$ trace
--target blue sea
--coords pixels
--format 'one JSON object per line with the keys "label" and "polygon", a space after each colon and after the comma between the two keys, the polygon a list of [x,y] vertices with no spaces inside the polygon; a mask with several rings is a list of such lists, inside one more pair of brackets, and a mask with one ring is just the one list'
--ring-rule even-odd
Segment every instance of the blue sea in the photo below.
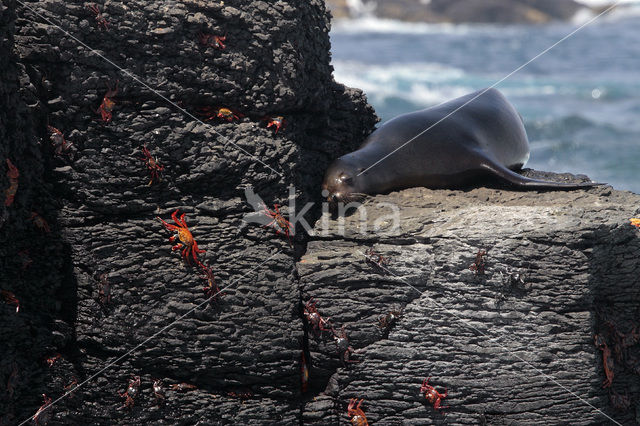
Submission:
{"label": "blue sea", "polygon": [[[591,24],[497,86],[522,113],[531,143],[531,156],[527,167],[548,171],[586,174],[594,181],[609,183],[616,188],[640,193],[640,30],[640,15],[638,7],[618,11]],[[331,33],[334,73],[336,80],[349,86],[363,89],[383,122],[403,113],[428,107],[482,88],[489,87],[576,29],[587,17],[579,21],[538,26],[519,26],[412,24],[369,18],[334,22]]]}

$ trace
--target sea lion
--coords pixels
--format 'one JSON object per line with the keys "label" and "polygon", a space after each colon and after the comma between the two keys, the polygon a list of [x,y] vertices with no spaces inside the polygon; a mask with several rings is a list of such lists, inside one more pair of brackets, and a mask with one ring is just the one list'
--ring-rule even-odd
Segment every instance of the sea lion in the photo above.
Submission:
{"label": "sea lion", "polygon": [[327,170],[322,187],[330,202],[346,202],[369,195],[384,193],[411,187],[444,188],[456,188],[473,184],[476,179],[485,175],[495,175],[520,188],[543,189],[573,189],[590,187],[599,184],[591,183],[559,183],[528,178],[513,172],[521,169],[530,157],[529,144],[522,118],[516,110],[498,90],[489,88],[453,100],[431,108],[401,115],[387,122],[368,137],[357,151],[345,155],[334,161]]}

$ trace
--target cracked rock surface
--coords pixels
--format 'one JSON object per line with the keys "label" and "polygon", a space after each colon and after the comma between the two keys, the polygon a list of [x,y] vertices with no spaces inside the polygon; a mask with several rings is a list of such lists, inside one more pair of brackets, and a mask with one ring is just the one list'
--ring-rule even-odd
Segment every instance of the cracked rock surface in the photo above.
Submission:
{"label": "cracked rock surface", "polygon": [[[305,424],[323,424],[327,418],[346,424],[346,406],[350,398],[361,398],[369,421],[374,424],[564,424],[602,424],[608,421],[603,413],[626,425],[634,422],[640,380],[634,370],[616,363],[613,392],[631,397],[631,406],[624,410],[613,409],[607,390],[600,387],[604,377],[601,354],[594,345],[593,335],[604,327],[600,318],[606,315],[623,329],[637,322],[638,293],[635,287],[640,269],[638,232],[627,220],[638,212],[639,195],[604,187],[566,192],[513,191],[498,187],[469,189],[465,191],[414,189],[369,198],[362,207],[367,219],[357,212],[338,220],[327,214],[316,223],[315,234],[298,266],[304,299],[314,297],[320,313],[338,327],[345,325],[358,362],[343,366],[338,359],[332,338],[310,336],[311,380],[321,377],[326,385],[320,397],[307,402],[304,411]],[[429,376],[441,392],[448,387],[446,418],[433,410],[419,391],[423,379]],[[387,259],[386,271],[366,262],[364,254],[370,248]],[[379,318],[400,309],[404,314],[391,328],[381,328]],[[477,275],[470,268],[480,250],[486,251],[484,275]],[[398,229],[393,229],[390,204],[398,208]],[[567,181],[567,176],[546,174],[541,177]]]}
{"label": "cracked rock surface", "polygon": [[[318,199],[323,171],[334,157],[353,150],[371,130],[377,119],[361,92],[334,83],[329,58],[328,16],[321,1],[214,1],[109,1],[97,4],[56,0],[24,2],[1,0],[0,133],[0,188],[8,188],[5,159],[10,157],[20,170],[20,183],[13,206],[3,208],[1,289],[11,290],[22,302],[19,314],[12,305],[0,304],[0,424],[12,424],[29,418],[42,403],[42,393],[57,399],[76,382],[85,384],[51,408],[51,424],[257,424],[267,422],[300,423],[300,365],[305,335],[294,258],[304,250],[305,240],[300,232],[291,245],[273,230],[242,221],[245,215],[255,211],[245,198],[245,189],[252,188],[269,207],[287,202],[291,185],[299,204]],[[223,292],[220,302],[207,302],[202,289],[207,284],[199,267],[186,263],[168,240],[171,235],[156,218],[167,220],[179,208],[202,252],[198,259],[210,265]],[[240,118],[231,122],[215,118],[205,124],[197,120],[203,107],[232,109]],[[150,185],[142,151],[144,145],[164,168],[161,181]],[[125,408],[123,394],[132,376],[141,376],[141,386],[131,409]],[[116,89],[111,122],[103,122],[97,111],[108,91]],[[73,147],[56,154],[47,125],[58,128]],[[200,34],[226,36],[224,50],[200,44]],[[35,210],[48,222],[50,233],[35,228],[29,216]],[[265,119],[283,115],[287,124],[276,135]],[[165,397],[161,402],[154,395],[153,380],[162,380]],[[100,298],[103,277],[111,287],[111,301]],[[49,368],[45,361],[57,353],[62,356]],[[189,386],[181,391],[171,389],[182,382]],[[128,70],[121,72],[104,58]]]}

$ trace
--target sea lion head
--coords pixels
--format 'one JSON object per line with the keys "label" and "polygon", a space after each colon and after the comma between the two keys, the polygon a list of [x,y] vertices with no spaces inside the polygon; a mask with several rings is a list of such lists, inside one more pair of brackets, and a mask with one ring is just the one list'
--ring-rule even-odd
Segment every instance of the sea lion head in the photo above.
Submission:
{"label": "sea lion head", "polygon": [[322,186],[323,192],[329,202],[333,204],[338,202],[347,203],[354,201],[360,201],[366,196],[363,193],[362,180],[358,175],[362,169],[350,163],[346,155],[338,159],[331,164],[326,172]]}

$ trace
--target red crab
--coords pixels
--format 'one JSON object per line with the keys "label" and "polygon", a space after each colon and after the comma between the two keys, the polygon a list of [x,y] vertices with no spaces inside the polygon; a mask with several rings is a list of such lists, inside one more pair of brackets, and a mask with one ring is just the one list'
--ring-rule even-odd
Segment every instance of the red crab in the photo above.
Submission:
{"label": "red crab", "polygon": [[100,274],[98,286],[99,293],[98,294],[98,301],[102,307],[106,307],[110,304],[112,299],[111,292],[111,285],[108,279],[108,274]]}
{"label": "red crab", "polygon": [[381,330],[386,331],[392,328],[395,324],[403,315],[402,309],[399,309],[390,311],[385,315],[379,317],[378,320],[379,323],[378,326]]}
{"label": "red crab", "polygon": [[6,159],[8,169],[6,174],[9,179],[10,185],[5,191],[5,206],[10,206],[13,204],[14,200],[18,187],[18,182],[19,172],[16,166],[14,166],[10,160]]}
{"label": "red crab", "polygon": [[350,346],[348,337],[346,332],[344,324],[338,332],[334,331],[334,338],[336,345],[337,351],[344,366],[348,363],[356,363],[360,361],[350,359],[351,355],[356,351]]}
{"label": "red crab", "polygon": [[184,247],[181,253],[186,262],[190,264],[189,256],[191,256],[198,265],[204,269],[206,267],[197,259],[197,255],[201,253],[205,253],[205,250],[200,250],[187,225],[184,219],[185,217],[185,213],[182,214],[178,220],[177,216],[179,209],[178,209],[172,213],[171,217],[177,225],[173,225],[166,222],[159,217],[156,217],[160,220],[167,230],[172,231],[177,231],[176,235],[169,238],[169,241],[173,243],[177,238],[182,242],[172,246],[172,251],[178,250]]}
{"label": "red crab", "polygon": [[37,425],[43,424],[46,425],[50,421],[52,416],[52,412],[49,408],[51,404],[52,400],[46,394],[42,394],[44,401],[43,405],[39,408],[32,418],[36,426]]}
{"label": "red crab", "polygon": [[131,409],[134,405],[136,396],[138,395],[141,381],[139,376],[133,376],[133,378],[129,380],[128,386],[125,392],[119,392],[121,397],[126,398],[123,408]]}
{"label": "red crab", "polygon": [[161,178],[160,173],[164,170],[164,166],[159,163],[156,158],[152,157],[150,152],[147,148],[145,143],[142,149],[142,152],[144,157],[140,158],[144,162],[148,169],[151,177],[148,186],[151,186],[155,181],[160,182]]}
{"label": "red crab", "polygon": [[304,306],[303,313],[307,321],[311,326],[314,333],[317,337],[321,335],[323,331],[333,331],[333,328],[329,322],[329,318],[323,319],[319,313],[316,307],[316,302],[311,298]]}
{"label": "red crab", "polygon": [[268,121],[267,128],[269,128],[274,127],[276,135],[280,129],[284,129],[286,126],[286,122],[283,116],[278,116],[273,118],[269,117],[265,118],[265,121]]}
{"label": "red crab", "polygon": [[97,24],[100,29],[104,29],[106,32],[108,29],[109,24],[108,22],[101,14],[100,10],[99,9],[96,4],[92,4],[86,6],[91,12],[95,14],[95,19]]}
{"label": "red crab", "polygon": [[441,410],[451,407],[449,406],[441,406],[441,400],[447,397],[448,391],[446,387],[444,394],[439,393],[434,387],[428,384],[430,379],[430,377],[424,379],[421,387],[420,392],[424,394],[426,400],[431,404],[433,404],[433,408],[436,410]]}
{"label": "red crab", "polygon": [[220,297],[220,290],[215,280],[215,277],[212,270],[208,263],[205,267],[204,264],[202,267],[204,274],[203,278],[207,281],[207,285],[203,289],[204,294],[206,298],[213,298],[214,301]]}
{"label": "red crab", "polygon": [[50,233],[51,231],[49,226],[46,220],[36,212],[32,212],[30,219],[36,227],[37,227],[42,231],[46,233]]}
{"label": "red crab", "polygon": [[52,357],[46,359],[46,362],[50,368],[54,365],[56,361],[62,357],[60,353],[56,354]]}
{"label": "red crab", "polygon": [[306,361],[305,355],[303,350],[301,353],[301,388],[303,393],[307,391],[308,389],[308,385],[310,374],[309,367]]}
{"label": "red crab", "polygon": [[47,129],[49,130],[50,134],[50,140],[52,145],[55,150],[55,154],[59,156],[66,152],[73,146],[73,144],[65,140],[64,136],[62,132],[56,128],[49,125],[47,125]]}
{"label": "red crab", "polygon": [[18,313],[20,308],[20,302],[12,292],[5,290],[0,290],[0,298],[7,304],[12,305],[16,307],[16,313]]}
{"label": "red crab", "polygon": [[605,374],[605,379],[603,382],[602,387],[605,388],[611,387],[614,377],[614,362],[612,357],[612,353],[610,349],[607,345],[603,337],[596,334],[594,337],[594,343],[597,348],[602,351],[603,367]]}
{"label": "red crab", "polygon": [[276,204],[274,206],[275,210],[271,210],[264,204],[264,210],[267,217],[274,219],[264,227],[272,227],[276,230],[276,234],[283,233],[287,238],[290,245],[292,245],[291,237],[294,233],[294,230],[290,222],[280,213],[279,209],[280,205]]}
{"label": "red crab", "polygon": [[381,270],[386,271],[386,265],[388,265],[388,260],[380,254],[376,252],[373,248],[369,248],[365,253],[365,258],[367,263]]}
{"label": "red crab", "polygon": [[347,408],[347,413],[351,419],[352,425],[357,426],[368,426],[368,422],[366,416],[364,412],[361,407],[363,400],[362,398],[359,403],[357,399],[352,398],[349,403],[348,410]]}
{"label": "red crab", "polygon": [[485,274],[485,265],[486,267],[485,258],[486,254],[487,254],[485,250],[479,250],[476,255],[475,260],[473,264],[469,266],[469,269],[474,272],[476,276],[480,276]]}
{"label": "red crab", "polygon": [[116,81],[115,88],[112,90],[110,85],[107,83],[108,90],[105,94],[102,101],[97,111],[101,116],[102,121],[105,123],[109,123],[112,119],[112,112],[115,105],[115,101],[112,98],[116,96],[118,92],[118,85],[119,81]]}
{"label": "red crab", "polygon": [[220,50],[224,50],[226,47],[224,43],[223,43],[226,39],[226,35],[220,36],[210,34],[202,33],[202,32],[198,34],[199,43],[205,47],[213,47]]}
{"label": "red crab", "polygon": [[156,401],[155,401],[157,405],[161,405],[164,402],[165,398],[165,392],[162,383],[162,379],[158,379],[153,381],[153,390]]}

